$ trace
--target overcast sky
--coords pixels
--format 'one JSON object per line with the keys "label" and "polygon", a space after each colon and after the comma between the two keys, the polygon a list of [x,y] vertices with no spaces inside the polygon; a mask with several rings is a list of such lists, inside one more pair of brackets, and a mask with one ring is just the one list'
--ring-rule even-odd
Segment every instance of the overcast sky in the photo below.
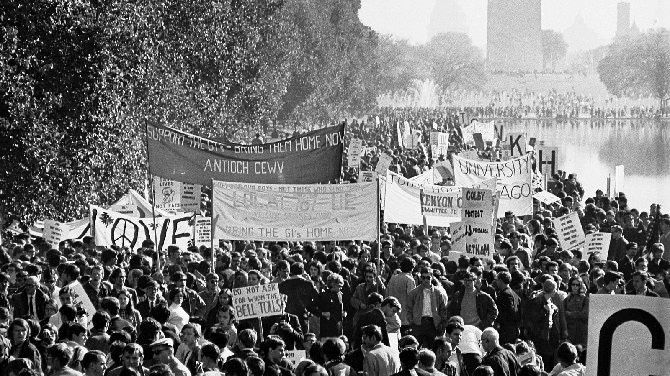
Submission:
{"label": "overcast sky", "polygon": [[[487,0],[362,0],[362,7],[359,13],[359,17],[363,23],[384,34],[391,34],[400,38],[407,39],[416,44],[425,43],[428,39],[432,13],[438,2],[457,4],[459,13],[446,11],[433,19],[440,19],[439,23],[468,33],[476,45],[483,48],[486,44],[486,14]],[[583,17],[584,21],[597,35],[599,40],[605,44],[615,36],[617,17],[617,0],[542,0],[542,28],[563,32],[574,24],[577,16]],[[661,26],[670,29],[670,0],[630,0],[631,8],[631,22],[635,21],[640,30]]]}

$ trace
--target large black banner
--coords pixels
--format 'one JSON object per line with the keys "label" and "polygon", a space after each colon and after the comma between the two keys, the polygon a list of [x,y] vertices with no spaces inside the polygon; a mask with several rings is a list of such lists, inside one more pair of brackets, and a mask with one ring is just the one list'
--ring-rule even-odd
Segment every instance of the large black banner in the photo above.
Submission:
{"label": "large black banner", "polygon": [[321,129],[288,139],[268,144],[250,145],[221,143],[160,125],[147,123],[148,151],[151,173],[157,176],[183,182],[210,186],[213,179],[220,181],[277,184],[311,184],[332,182],[340,177],[344,137],[344,125]]}

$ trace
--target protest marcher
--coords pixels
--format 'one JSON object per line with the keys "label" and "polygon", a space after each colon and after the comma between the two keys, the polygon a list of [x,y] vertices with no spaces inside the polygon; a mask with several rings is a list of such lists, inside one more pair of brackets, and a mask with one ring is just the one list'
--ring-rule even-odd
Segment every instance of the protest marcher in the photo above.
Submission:
{"label": "protest marcher", "polygon": [[154,364],[166,364],[175,376],[191,376],[191,373],[187,367],[174,356],[174,342],[168,338],[164,338],[152,343],[150,347],[153,354],[153,360]]}
{"label": "protest marcher", "polygon": [[377,376],[390,375],[394,374],[400,370],[400,361],[396,352],[382,343],[382,336],[381,329],[375,325],[369,325],[362,328],[362,340],[367,352],[364,357],[363,365],[363,369],[366,375],[373,376]]}
{"label": "protest marcher", "polygon": [[482,346],[486,354],[482,361],[482,365],[489,366],[494,370],[494,375],[509,376],[515,376],[518,374],[520,367],[518,360],[515,354],[508,350],[501,347],[499,341],[499,336],[496,330],[492,328],[486,328],[482,334]]}
{"label": "protest marcher", "polygon": [[412,333],[420,342],[425,347],[431,346],[433,337],[441,335],[444,331],[444,324],[448,316],[447,307],[448,301],[446,293],[442,289],[432,285],[432,271],[428,268],[423,267],[420,271],[421,284],[410,292],[407,298],[407,302],[403,310],[407,311],[408,320],[412,325]]}

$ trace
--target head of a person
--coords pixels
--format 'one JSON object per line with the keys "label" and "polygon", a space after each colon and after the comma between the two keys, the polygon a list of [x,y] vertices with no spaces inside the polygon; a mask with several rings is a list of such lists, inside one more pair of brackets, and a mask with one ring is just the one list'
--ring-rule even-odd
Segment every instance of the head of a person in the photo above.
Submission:
{"label": "head of a person", "polygon": [[380,307],[383,300],[383,296],[379,293],[373,292],[368,295],[368,305],[372,307]]}
{"label": "head of a person", "polygon": [[151,350],[153,355],[154,363],[157,364],[165,363],[166,364],[170,362],[174,356],[174,347],[173,340],[169,338],[163,338],[151,344]]}
{"label": "head of a person", "polygon": [[452,355],[453,351],[453,347],[450,341],[447,337],[438,337],[434,339],[431,349],[436,356],[443,360],[448,359]]}
{"label": "head of a person", "polygon": [[100,309],[108,313],[111,317],[116,317],[119,313],[120,307],[120,303],[117,297],[106,297],[100,300]]}
{"label": "head of a person", "polygon": [[344,280],[342,276],[338,274],[333,273],[328,276],[327,280],[327,284],[331,292],[339,292],[342,288],[344,285]]}
{"label": "head of a person", "polygon": [[368,325],[362,328],[362,341],[364,346],[369,349],[379,344],[382,340],[382,333],[380,327],[376,325]]}
{"label": "head of a person", "polygon": [[622,277],[621,273],[610,271],[609,271],[604,274],[603,279],[603,283],[606,288],[611,291],[617,289],[620,283],[623,284]]}
{"label": "head of a person", "polygon": [[447,323],[445,330],[446,335],[453,347],[457,346],[460,343],[464,329],[464,325],[457,321],[451,321]]}
{"label": "head of a person", "polygon": [[269,336],[263,344],[263,345],[267,352],[267,357],[272,363],[276,364],[280,363],[285,354],[285,345],[284,341],[280,338],[275,336]]}
{"label": "head of a person", "polygon": [[649,279],[649,275],[647,272],[641,271],[637,271],[632,274],[632,283],[634,288],[637,293],[643,293],[646,291],[647,287],[647,283]]}
{"label": "head of a person", "polygon": [[83,346],[88,338],[87,329],[82,325],[78,323],[73,323],[68,327],[67,331],[69,340],[77,343],[78,344]]}
{"label": "head of a person", "polygon": [[102,351],[96,350],[89,350],[84,356],[81,362],[82,371],[88,376],[103,376],[107,368],[106,355]]}
{"label": "head of a person", "polygon": [[17,376],[22,370],[26,369],[30,369],[34,368],[33,362],[31,360],[24,358],[16,358],[11,360],[10,360],[6,367],[5,371],[8,376]]}
{"label": "head of a person", "polygon": [[417,339],[412,335],[408,334],[400,338],[398,342],[398,348],[401,350],[407,348],[419,349],[419,343]]}
{"label": "head of a person", "polygon": [[422,267],[420,271],[420,273],[421,285],[425,288],[430,288],[432,285],[432,271],[430,268],[426,267]]}
{"label": "head of a person", "polygon": [[494,370],[490,366],[484,365],[480,365],[473,371],[472,376],[495,376]]}
{"label": "head of a person", "polygon": [[429,349],[421,349],[418,353],[419,368],[426,370],[433,370],[436,360],[436,354]]}
{"label": "head of a person", "polygon": [[238,335],[238,339],[239,343],[244,347],[242,348],[253,348],[257,340],[258,336],[255,330],[253,329],[243,329]]}
{"label": "head of a person", "polygon": [[181,341],[188,346],[194,346],[198,340],[201,336],[200,329],[200,324],[187,323],[182,327],[181,336]]}
{"label": "head of a person", "polygon": [[122,362],[125,367],[131,367],[139,370],[143,363],[143,348],[139,344],[135,343],[129,343],[124,347],[123,351],[123,355]]}
{"label": "head of a person", "polygon": [[346,349],[344,342],[339,338],[329,338],[322,344],[322,351],[324,358],[328,361],[337,359],[341,359],[344,356]]}
{"label": "head of a person", "polygon": [[578,353],[576,347],[572,344],[568,342],[562,342],[558,347],[556,353],[556,358],[564,367],[569,366],[575,363],[578,359]]}
{"label": "head of a person", "polygon": [[651,253],[652,251],[653,258],[658,259],[662,258],[662,257],[664,253],[664,245],[661,243],[654,243],[652,246]]}
{"label": "head of a person", "polygon": [[174,374],[170,368],[167,364],[156,364],[152,366],[151,365],[150,371],[148,376],[174,376]]}
{"label": "head of a person", "polygon": [[399,354],[399,359],[401,363],[402,369],[408,369],[410,370],[415,368],[419,362],[419,353],[417,349],[408,347],[401,350]]}
{"label": "head of a person", "polygon": [[60,370],[68,364],[72,357],[72,350],[64,343],[57,343],[47,348],[47,365],[53,370]]}
{"label": "head of a person", "polygon": [[390,317],[401,312],[401,305],[398,299],[390,295],[389,297],[383,300],[381,304],[381,308],[384,313],[386,317]]}
{"label": "head of a person", "polygon": [[499,336],[498,331],[491,327],[485,329],[482,333],[481,337],[482,349],[487,352],[488,352],[495,348],[499,346]]}
{"label": "head of a person", "polygon": [[10,325],[8,331],[8,336],[11,341],[13,345],[18,345],[22,343],[27,340],[30,336],[30,327],[28,322],[23,319],[19,318],[13,320]]}

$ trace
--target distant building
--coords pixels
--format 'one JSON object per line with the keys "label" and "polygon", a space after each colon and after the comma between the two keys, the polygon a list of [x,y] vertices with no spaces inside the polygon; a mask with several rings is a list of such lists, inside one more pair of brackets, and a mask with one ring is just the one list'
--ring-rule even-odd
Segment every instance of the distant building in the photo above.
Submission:
{"label": "distant building", "polygon": [[631,29],[630,24],[630,3],[625,2],[621,2],[617,4],[617,27],[616,36],[617,38],[628,35]]}
{"label": "distant building", "polygon": [[487,66],[490,71],[516,72],[521,71],[525,72],[542,71],[543,65],[541,19],[541,0],[488,0],[487,51]]}
{"label": "distant building", "polygon": [[440,33],[448,33],[450,32],[463,33],[467,34],[469,30],[466,15],[456,0],[437,0],[432,11],[428,27],[428,35],[429,39]]}

